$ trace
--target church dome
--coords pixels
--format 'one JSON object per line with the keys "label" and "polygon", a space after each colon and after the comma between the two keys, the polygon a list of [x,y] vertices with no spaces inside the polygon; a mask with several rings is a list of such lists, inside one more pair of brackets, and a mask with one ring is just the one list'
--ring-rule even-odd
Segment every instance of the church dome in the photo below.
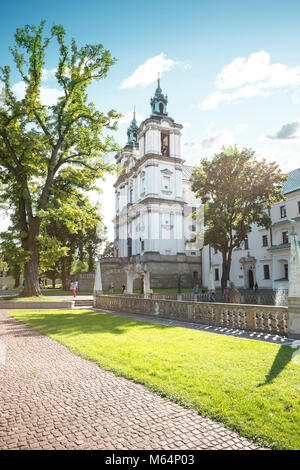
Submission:
{"label": "church dome", "polygon": [[296,169],[289,173],[288,178],[288,179],[284,184],[282,190],[284,195],[295,191],[300,190],[300,168]]}

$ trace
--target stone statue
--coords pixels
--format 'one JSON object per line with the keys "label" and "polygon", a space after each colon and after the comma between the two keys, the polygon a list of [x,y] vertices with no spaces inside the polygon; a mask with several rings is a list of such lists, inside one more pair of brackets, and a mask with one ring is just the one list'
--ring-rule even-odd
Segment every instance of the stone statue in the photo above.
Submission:
{"label": "stone statue", "polygon": [[229,295],[229,303],[241,304],[241,295],[239,291],[236,287],[234,283],[232,281],[230,288],[231,286],[231,289]]}

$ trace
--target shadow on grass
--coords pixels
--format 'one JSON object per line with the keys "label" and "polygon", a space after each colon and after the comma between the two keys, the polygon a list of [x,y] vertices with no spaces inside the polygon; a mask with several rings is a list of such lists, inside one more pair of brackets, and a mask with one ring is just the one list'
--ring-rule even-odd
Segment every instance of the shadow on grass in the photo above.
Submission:
{"label": "shadow on grass", "polygon": [[22,317],[16,316],[11,311],[12,316],[19,322],[9,321],[10,331],[17,336],[28,336],[28,329],[24,329],[24,323],[28,326],[41,332],[47,335],[59,334],[68,335],[93,334],[98,333],[106,333],[120,335],[128,332],[131,328],[148,329],[165,329],[170,327],[164,325],[144,322],[126,317],[121,317],[93,311],[92,309],[84,312],[72,313],[65,313],[37,312],[26,312],[26,316]]}
{"label": "shadow on grass", "polygon": [[285,368],[291,360],[294,351],[291,347],[287,346],[281,346],[267,375],[266,374],[265,382],[258,385],[257,387],[261,387],[273,382],[278,376]]}

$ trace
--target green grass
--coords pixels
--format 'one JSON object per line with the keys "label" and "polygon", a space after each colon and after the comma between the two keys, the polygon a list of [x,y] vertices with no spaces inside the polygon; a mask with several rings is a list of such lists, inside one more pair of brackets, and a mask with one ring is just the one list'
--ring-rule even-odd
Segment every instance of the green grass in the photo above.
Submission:
{"label": "green grass", "polygon": [[[43,289],[42,292],[43,296],[73,296],[73,292],[70,290],[66,291],[60,290],[56,290],[48,291],[45,289]],[[91,295],[94,293],[82,293],[78,292],[77,291],[76,296],[85,295]]]}
{"label": "green grass", "polygon": [[217,420],[260,444],[279,449],[300,449],[300,364],[291,360],[294,349],[284,346],[220,335],[184,328],[176,328],[88,310],[30,311],[10,311],[12,316],[38,330],[70,348],[74,352],[97,363],[103,368],[143,384],[151,390],[184,406],[196,409],[200,414]]}
{"label": "green grass", "polygon": [[19,295],[7,295],[5,296],[1,296],[0,299],[4,301],[12,301],[16,302],[29,301],[34,301],[38,302],[43,301],[61,301],[61,299],[53,297],[50,297],[52,298],[42,296],[38,297],[35,296],[31,297],[23,297]]}

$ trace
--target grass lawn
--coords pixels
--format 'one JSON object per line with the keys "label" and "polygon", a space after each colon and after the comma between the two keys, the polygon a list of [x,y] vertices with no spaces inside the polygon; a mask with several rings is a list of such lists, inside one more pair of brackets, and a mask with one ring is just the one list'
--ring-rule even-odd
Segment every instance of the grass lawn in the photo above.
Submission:
{"label": "grass lawn", "polygon": [[184,406],[194,408],[202,415],[211,417],[260,444],[279,449],[300,449],[300,364],[291,359],[295,350],[289,347],[209,333],[183,328],[170,327],[88,310],[68,311],[70,310],[32,311],[10,311],[10,315],[58,341],[76,353],[95,362],[105,369],[143,384],[151,390]]}
{"label": "grass lawn", "polygon": [[[70,290],[66,291],[60,290],[52,290],[42,289],[42,292],[43,296],[73,296],[73,292]],[[87,293],[76,292],[76,296],[85,295],[93,295],[93,292]]]}
{"label": "grass lawn", "polygon": [[38,297],[35,296],[31,297],[23,297],[19,295],[5,295],[7,296],[2,296],[1,295],[0,300],[7,301],[12,301],[16,302],[16,301],[20,302],[24,301],[34,301],[38,302],[43,301],[61,301],[61,299],[53,297],[50,297],[52,298],[42,296]]}

